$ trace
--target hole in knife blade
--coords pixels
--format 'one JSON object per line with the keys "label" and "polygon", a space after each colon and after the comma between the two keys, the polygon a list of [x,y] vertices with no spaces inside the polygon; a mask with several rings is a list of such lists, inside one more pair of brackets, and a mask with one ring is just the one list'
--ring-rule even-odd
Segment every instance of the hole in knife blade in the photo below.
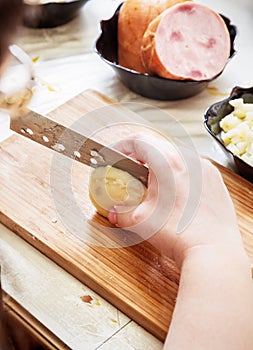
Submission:
{"label": "hole in knife blade", "polygon": [[26,133],[26,130],[23,128],[20,129],[21,133]]}
{"label": "hole in knife blade", "polygon": [[26,131],[29,135],[33,135],[33,131],[29,128],[27,128]]}
{"label": "hole in knife blade", "polygon": [[76,151],[73,152],[73,153],[75,157],[80,158],[81,158],[81,156],[80,152]]}
{"label": "hole in knife blade", "polygon": [[65,150],[65,146],[63,144],[57,143],[55,145],[51,146],[55,151],[62,152]]}
{"label": "hole in knife blade", "polygon": [[92,157],[96,157],[100,156],[99,152],[95,150],[90,150],[90,154]]}
{"label": "hole in knife blade", "polygon": [[90,158],[90,163],[94,165],[97,165],[98,163],[98,161],[94,158]]}
{"label": "hole in knife blade", "polygon": [[49,141],[48,137],[43,135],[42,138],[44,142],[49,142]]}
{"label": "hole in knife blade", "polygon": [[95,164],[104,164],[106,163],[104,158],[97,150],[93,149],[94,150],[90,150],[90,155],[91,155],[93,159],[95,159],[97,163]]}

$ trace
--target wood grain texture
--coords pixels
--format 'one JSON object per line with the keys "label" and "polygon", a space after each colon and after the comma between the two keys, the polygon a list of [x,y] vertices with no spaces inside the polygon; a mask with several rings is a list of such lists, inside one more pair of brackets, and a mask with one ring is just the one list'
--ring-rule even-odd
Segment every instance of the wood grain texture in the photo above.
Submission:
{"label": "wood grain texture", "polygon": [[[162,256],[147,242],[136,243],[139,238],[128,232],[113,229],[109,222],[96,213],[88,197],[88,189],[89,167],[77,162],[67,161],[67,158],[52,151],[19,135],[14,135],[1,144],[1,170],[0,175],[1,197],[1,206],[0,221],[70,273],[102,296],[161,340],[164,340],[170,323],[177,293],[179,280],[179,274],[173,262]],[[73,128],[106,144],[116,141],[132,133],[149,127],[140,117],[116,104],[105,96],[93,91],[86,91],[51,113],[53,119]],[[230,171],[219,166],[234,201],[243,238],[248,255],[253,258],[253,240],[252,235],[253,219],[252,193],[253,185]]]}
{"label": "wood grain texture", "polygon": [[6,322],[8,326],[8,336],[11,337],[13,346],[9,346],[1,348],[1,350],[7,349],[10,350],[24,350],[28,350],[37,349],[41,348],[51,350],[70,350],[70,348],[66,345],[46,328],[39,322],[19,304],[13,299],[5,293],[3,295],[3,306],[5,313]]}

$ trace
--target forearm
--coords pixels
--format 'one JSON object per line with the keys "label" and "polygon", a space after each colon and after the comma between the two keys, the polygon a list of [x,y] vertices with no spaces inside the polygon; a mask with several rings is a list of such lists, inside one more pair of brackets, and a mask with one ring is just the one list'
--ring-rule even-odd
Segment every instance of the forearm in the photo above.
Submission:
{"label": "forearm", "polygon": [[179,290],[176,305],[167,339],[165,343],[164,350],[222,350],[226,349],[233,350],[248,350],[253,349],[253,283],[251,279],[250,266],[249,262],[244,253],[236,249],[219,250],[210,248],[196,248],[192,252],[185,260],[182,267]]}

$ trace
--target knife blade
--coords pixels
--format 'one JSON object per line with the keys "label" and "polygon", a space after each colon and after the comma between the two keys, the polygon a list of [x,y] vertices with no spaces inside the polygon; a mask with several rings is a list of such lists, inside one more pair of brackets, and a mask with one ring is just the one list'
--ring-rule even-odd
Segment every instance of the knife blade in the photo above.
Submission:
{"label": "knife blade", "polygon": [[111,165],[115,167],[128,172],[142,182],[146,187],[148,180],[148,168],[142,164],[127,156],[120,152],[102,144],[73,130],[62,125],[55,121],[33,111],[29,111],[28,113],[22,116],[11,116],[10,128],[17,133],[30,139],[42,145],[77,161],[92,167]]}

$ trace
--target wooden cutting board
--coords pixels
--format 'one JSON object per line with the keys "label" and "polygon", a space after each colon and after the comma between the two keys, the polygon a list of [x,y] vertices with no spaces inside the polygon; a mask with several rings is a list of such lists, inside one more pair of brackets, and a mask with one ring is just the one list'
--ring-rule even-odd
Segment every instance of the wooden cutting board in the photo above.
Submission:
{"label": "wooden cutting board", "polygon": [[[1,204],[0,221],[44,254],[121,310],[161,340],[164,340],[170,323],[177,293],[179,280],[179,274],[172,261],[162,256],[147,242],[131,245],[133,236],[126,232],[110,230],[111,226],[108,221],[96,213],[88,198],[88,181],[90,168],[77,162],[72,162],[57,153],[19,135],[15,134],[0,145],[1,161],[0,181],[1,191],[0,206]],[[49,114],[54,120],[77,129],[86,135],[108,144],[137,131],[145,129],[145,122],[134,113],[123,108],[97,92],[90,90],[81,94]],[[227,169],[217,165],[221,171],[235,204],[241,231],[247,252],[253,259],[253,208],[252,201],[253,185]]]}

